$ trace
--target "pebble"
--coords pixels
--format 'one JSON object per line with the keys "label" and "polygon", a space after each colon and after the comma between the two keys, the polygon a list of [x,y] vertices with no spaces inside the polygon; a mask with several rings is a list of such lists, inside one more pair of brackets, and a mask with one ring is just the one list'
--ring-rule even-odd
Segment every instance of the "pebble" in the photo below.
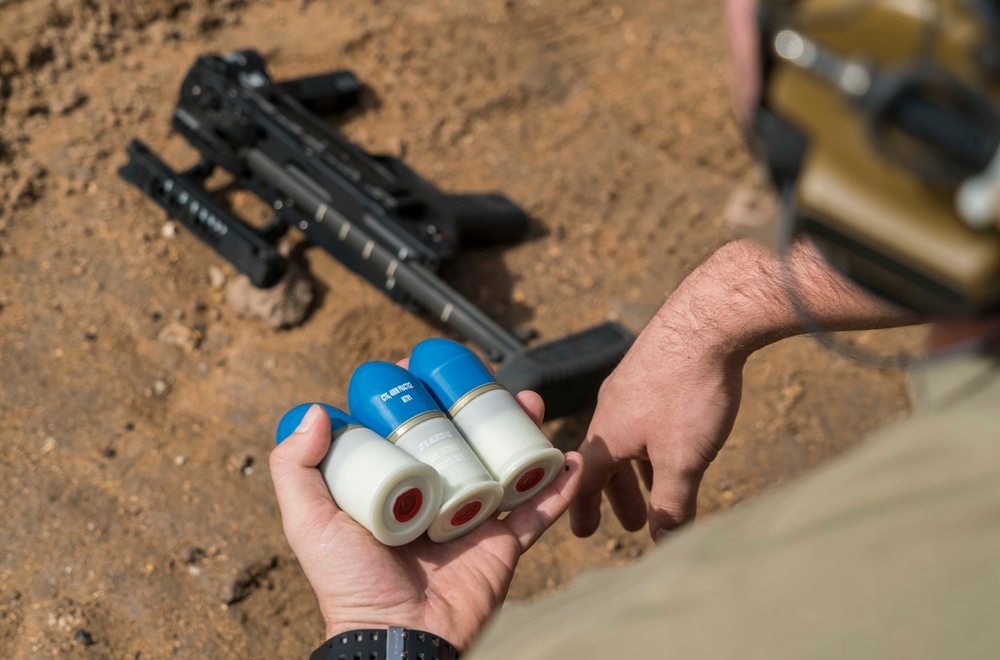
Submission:
{"label": "pebble", "polygon": [[165,396],[169,392],[171,388],[169,383],[163,379],[157,379],[154,383],[153,387],[152,394],[157,397],[161,397]]}
{"label": "pebble", "polygon": [[192,545],[184,548],[180,553],[180,558],[183,563],[188,564],[192,564],[205,558],[207,554],[205,550],[197,546]]}
{"label": "pebble", "polygon": [[82,628],[78,628],[75,632],[74,639],[76,642],[85,646],[89,646],[95,644],[95,640],[90,632]]}
{"label": "pebble", "polygon": [[214,265],[209,268],[208,274],[210,285],[217,291],[221,290],[225,287],[227,279],[226,276],[220,268]]}
{"label": "pebble", "polygon": [[166,345],[177,346],[182,348],[186,351],[194,351],[199,347],[202,337],[202,333],[196,331],[178,322],[170,322],[163,327],[160,331],[158,337],[159,342]]}
{"label": "pebble", "polygon": [[176,223],[172,221],[168,221],[163,224],[161,231],[162,238],[173,238],[176,234]]}
{"label": "pebble", "polygon": [[187,460],[185,456],[181,455],[176,455],[178,456],[175,456],[173,461],[176,466],[183,466],[186,462]]}
{"label": "pebble", "polygon": [[50,436],[45,439],[42,446],[42,453],[45,454],[51,453],[53,451],[57,448],[57,442],[55,438]]}
{"label": "pebble", "polygon": [[301,323],[305,318],[314,298],[312,281],[306,271],[292,265],[277,284],[267,289],[256,288],[245,275],[240,275],[226,291],[226,303],[240,315],[263,320],[276,329],[295,327]]}
{"label": "pebble", "polygon": [[108,458],[108,459],[116,457],[116,449],[109,447],[102,450],[101,454],[104,458]]}
{"label": "pebble", "polygon": [[253,455],[248,453],[242,453],[231,457],[228,467],[230,471],[238,472],[246,476],[253,475],[255,459]]}

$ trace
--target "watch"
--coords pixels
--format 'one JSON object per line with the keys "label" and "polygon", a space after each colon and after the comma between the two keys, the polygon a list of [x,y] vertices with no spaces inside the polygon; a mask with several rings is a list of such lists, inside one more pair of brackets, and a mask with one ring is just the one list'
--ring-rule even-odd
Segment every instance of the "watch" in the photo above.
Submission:
{"label": "watch", "polygon": [[424,631],[405,629],[401,627],[391,626],[387,629],[366,629],[349,631],[336,635],[325,642],[310,655],[310,660],[458,660],[460,654],[450,643],[440,637]]}

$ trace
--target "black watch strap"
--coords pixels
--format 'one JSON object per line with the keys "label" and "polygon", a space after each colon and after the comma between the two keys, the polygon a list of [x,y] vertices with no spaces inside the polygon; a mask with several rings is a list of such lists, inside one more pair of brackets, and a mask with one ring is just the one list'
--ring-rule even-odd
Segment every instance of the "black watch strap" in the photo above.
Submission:
{"label": "black watch strap", "polygon": [[310,660],[458,660],[459,655],[456,649],[446,640],[427,632],[396,627],[390,627],[387,629],[369,629],[349,631],[335,636],[325,642],[310,655]]}

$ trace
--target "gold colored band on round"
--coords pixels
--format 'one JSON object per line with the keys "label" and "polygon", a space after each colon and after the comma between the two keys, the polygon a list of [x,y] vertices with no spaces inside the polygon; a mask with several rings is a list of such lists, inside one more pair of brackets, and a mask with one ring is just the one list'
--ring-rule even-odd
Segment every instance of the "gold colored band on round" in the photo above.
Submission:
{"label": "gold colored band on round", "polygon": [[472,400],[482,394],[489,391],[505,389],[503,385],[497,382],[490,382],[477,387],[471,390],[457,400],[450,408],[448,412],[449,416],[453,417],[466,405]]}
{"label": "gold colored band on round", "polygon": [[348,431],[359,428],[366,428],[359,424],[349,424],[344,426],[333,432],[331,438],[336,439]]}
{"label": "gold colored band on round", "polygon": [[394,444],[398,441],[400,437],[421,423],[428,420],[441,417],[446,418],[445,413],[439,410],[432,410],[417,415],[409,419],[394,430],[387,438],[388,441]]}

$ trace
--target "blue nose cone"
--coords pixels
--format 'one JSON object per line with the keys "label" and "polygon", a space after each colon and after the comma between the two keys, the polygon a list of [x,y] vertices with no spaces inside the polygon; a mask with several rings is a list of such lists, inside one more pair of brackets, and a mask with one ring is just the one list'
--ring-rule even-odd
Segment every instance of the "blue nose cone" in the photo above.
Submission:
{"label": "blue nose cone", "polygon": [[430,394],[413,374],[397,365],[385,362],[368,362],[359,366],[352,376],[348,390],[348,403],[352,415],[363,424],[384,437],[388,437],[398,427],[415,416],[430,411],[440,411],[439,407]]}
{"label": "blue nose cone", "polygon": [[470,391],[485,384],[496,382],[492,374],[480,359],[469,349],[455,341],[444,339],[428,339],[418,344],[413,350],[410,358],[409,371],[424,383],[444,410],[449,410],[459,399]]}
{"label": "blue nose cone", "polygon": [[[288,411],[279,422],[276,433],[276,444],[279,444],[295,431],[309,409],[314,404],[306,403],[297,406]],[[348,425],[359,425],[359,422],[334,406],[320,403],[330,417],[331,427],[331,434]]]}

